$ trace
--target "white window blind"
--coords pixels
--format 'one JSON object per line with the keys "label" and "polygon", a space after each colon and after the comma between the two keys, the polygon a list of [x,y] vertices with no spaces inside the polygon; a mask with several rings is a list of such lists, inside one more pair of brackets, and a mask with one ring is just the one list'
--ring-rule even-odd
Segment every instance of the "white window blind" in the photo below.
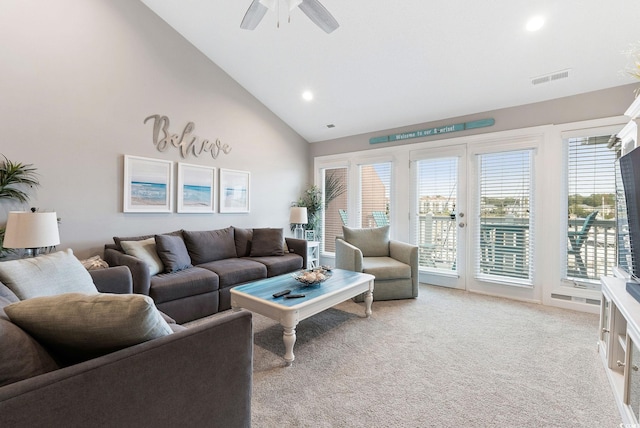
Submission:
{"label": "white window blind", "polygon": [[566,142],[567,146],[567,182],[568,208],[566,272],[567,278],[598,282],[600,277],[611,273],[611,267],[616,265],[615,204],[615,151],[608,148],[609,135],[599,136],[568,138]]}
{"label": "white window blind", "polygon": [[533,190],[533,150],[519,150],[478,155],[478,186],[480,219],[475,232],[476,248],[476,277],[480,279],[484,278],[493,280],[528,284],[532,284],[532,263],[534,251],[533,240],[534,233]]}
{"label": "white window blind", "polygon": [[457,250],[457,231],[455,214],[457,199],[458,157],[419,160],[417,164],[418,220],[416,226],[416,241],[419,247],[419,265],[423,268],[429,268],[444,269],[449,271],[456,270]]}
{"label": "white window blind", "polygon": [[390,216],[390,198],[391,176],[391,162],[384,162],[360,166],[360,226],[364,228],[385,226],[389,224]]}
{"label": "white window blind", "polygon": [[335,253],[335,236],[342,236],[342,226],[347,224],[347,185],[348,169],[345,167],[329,168],[322,170],[323,180],[323,198],[325,207],[323,218],[323,226],[321,236],[322,252]]}

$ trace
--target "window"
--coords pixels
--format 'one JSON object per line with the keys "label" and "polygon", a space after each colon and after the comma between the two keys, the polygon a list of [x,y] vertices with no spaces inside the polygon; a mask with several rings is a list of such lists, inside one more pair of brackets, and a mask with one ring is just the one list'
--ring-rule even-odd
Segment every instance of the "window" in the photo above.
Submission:
{"label": "window", "polygon": [[476,261],[476,277],[495,280],[528,284],[532,284],[533,240],[529,238],[534,236],[533,193],[533,150],[519,150],[478,155],[479,213],[479,222],[475,235],[477,260]]}
{"label": "window", "polygon": [[458,157],[444,157],[446,158],[425,159],[417,162],[418,221],[416,235],[419,248],[419,268],[442,269],[449,271],[455,271],[457,258],[457,242],[456,209],[458,174]]}
{"label": "window", "polygon": [[342,226],[347,224],[347,200],[347,175],[348,169],[345,167],[327,168],[322,170],[323,194],[324,208],[324,225],[321,240],[323,252],[335,253],[335,238],[342,235]]}
{"label": "window", "polygon": [[389,224],[390,216],[390,197],[391,175],[391,162],[378,163],[360,166],[360,226],[364,228],[385,226]]}
{"label": "window", "polygon": [[567,150],[567,224],[565,270],[565,277],[576,282],[598,284],[600,276],[611,274],[611,267],[616,265],[615,198],[615,164],[616,154],[614,150],[608,148],[609,135],[601,136],[565,138]]}

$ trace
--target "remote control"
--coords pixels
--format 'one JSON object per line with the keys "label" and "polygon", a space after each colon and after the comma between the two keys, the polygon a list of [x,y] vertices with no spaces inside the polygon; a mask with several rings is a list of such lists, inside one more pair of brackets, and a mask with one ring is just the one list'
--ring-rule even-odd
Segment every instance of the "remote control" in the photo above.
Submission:
{"label": "remote control", "polygon": [[276,298],[286,295],[292,292],[290,291],[292,290],[284,290],[273,294],[273,297]]}
{"label": "remote control", "polygon": [[301,298],[305,297],[305,294],[289,294],[284,297],[290,299],[297,298]]}

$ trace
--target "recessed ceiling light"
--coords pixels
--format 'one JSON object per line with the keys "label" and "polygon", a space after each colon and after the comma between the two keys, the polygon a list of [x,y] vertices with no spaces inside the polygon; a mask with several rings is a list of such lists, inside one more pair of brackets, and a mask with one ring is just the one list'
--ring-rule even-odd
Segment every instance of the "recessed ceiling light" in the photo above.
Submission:
{"label": "recessed ceiling light", "polygon": [[526,27],[527,31],[533,32],[537,31],[543,27],[545,21],[543,16],[534,16],[527,22]]}
{"label": "recessed ceiling light", "polygon": [[304,100],[309,101],[313,100],[313,93],[310,91],[305,91],[304,93],[303,91],[302,97]]}

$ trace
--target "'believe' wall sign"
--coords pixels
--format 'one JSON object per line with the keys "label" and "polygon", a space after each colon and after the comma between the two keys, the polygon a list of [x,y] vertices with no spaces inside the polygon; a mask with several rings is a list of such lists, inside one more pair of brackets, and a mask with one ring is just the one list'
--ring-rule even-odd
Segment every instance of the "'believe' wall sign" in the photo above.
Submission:
{"label": "'believe' wall sign", "polygon": [[226,144],[222,144],[218,138],[213,142],[206,139],[201,139],[196,135],[192,134],[196,125],[192,122],[188,122],[181,134],[172,134],[169,129],[170,122],[168,117],[155,114],[144,119],[144,124],[150,119],[154,119],[153,132],[153,143],[159,151],[163,152],[171,146],[179,149],[182,157],[185,158],[191,154],[197,157],[204,153],[209,152],[212,158],[216,159],[220,153],[229,154],[231,150],[230,146]]}
{"label": "'believe' wall sign", "polygon": [[456,124],[449,125],[421,130],[370,138],[370,144],[384,143],[402,140],[424,137],[460,131],[478,128],[493,126],[496,121],[492,118],[486,119]]}

